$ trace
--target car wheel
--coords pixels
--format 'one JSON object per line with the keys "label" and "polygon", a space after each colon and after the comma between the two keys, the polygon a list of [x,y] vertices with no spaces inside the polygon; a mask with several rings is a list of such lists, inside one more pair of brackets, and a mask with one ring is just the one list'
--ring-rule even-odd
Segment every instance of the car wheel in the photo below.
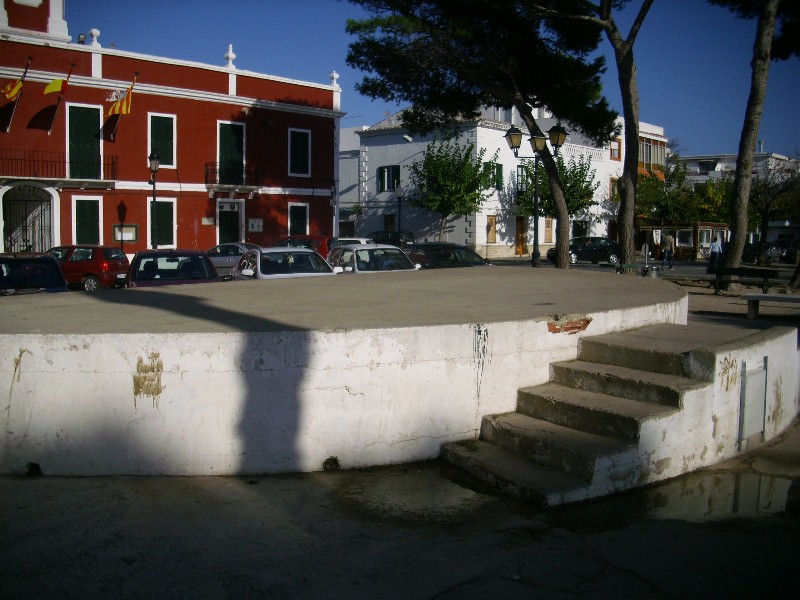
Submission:
{"label": "car wheel", "polygon": [[578,257],[576,253],[570,251],[569,256],[569,260],[570,264],[576,264],[578,261]]}
{"label": "car wheel", "polygon": [[611,253],[608,257],[608,263],[615,265],[619,262],[619,257],[615,253]]}
{"label": "car wheel", "polygon": [[90,292],[96,291],[101,288],[99,280],[95,277],[90,275],[83,278],[82,283],[84,290]]}

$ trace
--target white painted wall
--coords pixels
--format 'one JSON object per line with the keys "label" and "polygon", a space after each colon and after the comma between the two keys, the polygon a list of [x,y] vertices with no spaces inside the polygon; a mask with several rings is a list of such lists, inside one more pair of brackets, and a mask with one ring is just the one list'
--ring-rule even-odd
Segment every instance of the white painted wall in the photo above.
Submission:
{"label": "white painted wall", "polygon": [[517,389],[547,381],[550,362],[575,358],[580,337],[665,322],[686,323],[686,297],[681,301],[587,315],[593,319],[587,331],[574,334],[548,332],[547,320],[392,329],[319,332],[78,335],[0,335],[0,384],[5,400],[1,413],[0,474],[23,472],[28,463],[37,463],[47,475],[215,475],[320,470],[325,459],[335,455],[344,469],[405,462],[436,457],[443,442],[477,437],[483,415],[515,410]]}

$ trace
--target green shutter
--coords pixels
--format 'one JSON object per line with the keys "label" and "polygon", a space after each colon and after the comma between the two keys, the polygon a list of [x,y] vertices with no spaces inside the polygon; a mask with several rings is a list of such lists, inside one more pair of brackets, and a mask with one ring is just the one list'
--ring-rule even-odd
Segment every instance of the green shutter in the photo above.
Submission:
{"label": "green shutter", "polygon": [[238,124],[221,123],[219,127],[219,184],[235,184],[240,185],[244,183],[244,129],[242,125]]}
{"label": "green shutter", "polygon": [[173,232],[174,228],[173,219],[173,202],[156,201],[155,217],[157,225],[157,239],[156,241],[158,246],[167,246],[174,245]]}
{"label": "green shutter", "polygon": [[174,130],[172,117],[151,116],[151,138],[150,143],[152,152],[158,155],[161,166],[174,166],[174,143],[173,136]]}
{"label": "green shutter", "polygon": [[376,182],[377,186],[376,188],[377,192],[382,192],[386,191],[386,167],[378,167],[376,173]]}
{"label": "green shutter", "polygon": [[296,175],[310,175],[310,165],[309,161],[310,151],[310,136],[308,132],[302,131],[290,131],[290,156],[289,173]]}
{"label": "green shutter", "polygon": [[80,244],[100,244],[99,201],[93,200],[76,200],[75,205],[75,228],[76,232],[75,243]]}
{"label": "green shutter", "polygon": [[74,179],[100,179],[100,109],[91,107],[69,106],[69,140],[68,144],[69,158],[69,178]]}

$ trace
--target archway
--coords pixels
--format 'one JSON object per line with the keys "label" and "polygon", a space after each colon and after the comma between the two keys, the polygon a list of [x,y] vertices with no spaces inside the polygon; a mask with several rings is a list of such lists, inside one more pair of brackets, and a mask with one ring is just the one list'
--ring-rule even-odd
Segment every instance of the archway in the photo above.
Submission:
{"label": "archway", "polygon": [[52,231],[53,226],[52,217],[52,195],[45,189],[35,185],[23,184],[14,186],[6,190],[2,197],[3,243],[3,250],[7,252],[44,252],[53,246]]}

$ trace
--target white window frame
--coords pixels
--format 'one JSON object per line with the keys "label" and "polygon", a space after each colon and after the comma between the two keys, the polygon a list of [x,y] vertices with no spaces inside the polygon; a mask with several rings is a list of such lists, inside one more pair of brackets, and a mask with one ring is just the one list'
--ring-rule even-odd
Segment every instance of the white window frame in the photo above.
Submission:
{"label": "white window frame", "polygon": [[77,231],[76,216],[77,218],[77,203],[81,201],[94,201],[98,202],[99,208],[98,217],[99,237],[98,237],[100,246],[104,244],[104,229],[103,225],[104,221],[103,206],[103,196],[76,195],[72,197],[71,206],[72,215],[71,222],[71,239],[73,244],[77,243],[76,239]]}
{"label": "white window frame", "polygon": [[[166,113],[148,112],[147,126],[148,128],[147,134],[148,146],[148,156],[153,153],[151,128],[152,122],[152,117],[172,118],[173,131],[172,133],[173,145],[173,154],[171,158],[171,163],[173,164],[167,165],[163,164],[163,157],[159,157],[160,164],[158,168],[173,169],[177,169],[177,158],[178,154],[177,147],[177,115]],[[148,169],[149,167],[149,159],[148,161]]]}
{"label": "white window frame", "polygon": [[302,206],[306,208],[305,212],[306,216],[306,220],[304,230],[306,236],[309,232],[310,218],[310,204],[301,202],[289,202],[287,206],[287,236],[292,231],[291,222],[291,207],[296,206]]}
{"label": "white window frame", "polygon": [[[174,197],[157,197],[156,201],[160,203],[163,202],[168,202],[172,203],[172,209],[173,229],[172,233],[173,243],[168,245],[159,245],[158,248],[163,249],[173,249],[177,248],[177,199]],[[153,248],[152,231],[152,216],[151,212],[152,206],[152,197],[149,197],[147,203],[147,248]]]}

